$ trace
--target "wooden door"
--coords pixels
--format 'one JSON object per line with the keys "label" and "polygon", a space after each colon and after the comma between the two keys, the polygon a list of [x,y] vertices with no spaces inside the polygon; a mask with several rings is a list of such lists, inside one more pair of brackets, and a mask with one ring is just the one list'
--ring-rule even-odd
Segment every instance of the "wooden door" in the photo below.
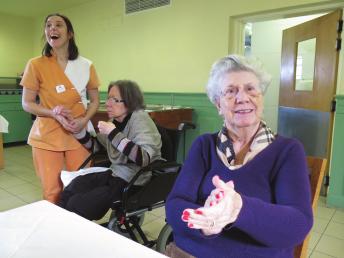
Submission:
{"label": "wooden door", "polygon": [[[283,106],[301,108],[327,112],[331,112],[331,103],[336,92],[336,88],[337,68],[339,53],[336,48],[338,38],[340,38],[340,32],[338,32],[338,22],[342,16],[342,9],[331,13],[288,29],[283,31],[281,70],[281,75],[280,96],[279,105]],[[309,91],[295,90],[295,79],[296,71],[297,49],[298,43],[312,38],[316,38],[316,46],[314,72],[313,85],[313,90]]]}
{"label": "wooden door", "polygon": [[[336,10],[336,11],[288,29],[283,31],[281,65],[281,75],[279,105],[278,132],[280,134],[297,138],[304,144],[307,155],[320,157],[330,159],[331,140],[333,123],[334,99],[336,92],[337,69],[339,57],[342,10]],[[297,89],[298,55],[300,43],[310,41],[315,42],[314,64],[314,68],[311,80],[307,82],[311,87],[307,90]]]}

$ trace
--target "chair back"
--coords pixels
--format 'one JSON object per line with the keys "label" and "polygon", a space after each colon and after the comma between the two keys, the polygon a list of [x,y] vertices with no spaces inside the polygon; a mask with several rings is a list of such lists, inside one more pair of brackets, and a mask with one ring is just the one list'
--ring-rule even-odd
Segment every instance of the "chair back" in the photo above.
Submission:
{"label": "chair back", "polygon": [[183,131],[182,130],[174,129],[170,129],[163,127],[159,125],[156,125],[159,132],[161,136],[162,144],[161,153],[162,157],[168,161],[175,161],[177,160],[177,156],[180,139]]}
{"label": "chair back", "polygon": [[158,203],[164,203],[168,195],[171,190],[178,175],[180,169],[180,165],[176,163],[173,167],[156,169],[152,171],[152,178],[144,187],[134,194],[130,194],[125,203],[125,208],[128,212],[145,208],[149,210]]}
{"label": "chair back", "polygon": [[172,188],[181,166],[181,165],[176,162],[179,144],[183,130],[166,128],[159,125],[156,125],[161,137],[162,142],[161,155],[166,161],[159,160],[152,163],[146,167],[147,171],[152,171],[152,178],[138,191],[133,193],[129,189],[125,203],[125,207],[126,211],[131,211],[153,206],[157,203],[163,203]]}
{"label": "chair back", "polygon": [[[307,158],[307,162],[309,171],[311,191],[311,198],[313,213],[314,214],[316,210],[317,204],[319,198],[321,186],[322,184],[326,166],[327,162],[327,159],[326,159],[315,157],[308,156]],[[295,248],[294,253],[294,257],[297,258],[302,258],[307,257],[307,250],[310,236],[308,233],[308,235],[302,243]]]}

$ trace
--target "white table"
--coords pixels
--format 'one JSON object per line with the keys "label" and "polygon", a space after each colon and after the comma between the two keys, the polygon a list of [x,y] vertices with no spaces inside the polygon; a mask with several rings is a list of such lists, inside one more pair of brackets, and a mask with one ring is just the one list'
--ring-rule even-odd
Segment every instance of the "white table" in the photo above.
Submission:
{"label": "white table", "polygon": [[63,209],[46,201],[41,201],[0,213],[0,257],[23,258],[82,258],[105,258],[109,257],[114,258],[161,258],[165,256],[157,252],[98,225],[79,216]]}
{"label": "white table", "polygon": [[3,140],[2,133],[0,130],[0,171],[3,167],[4,169],[4,161],[3,146]]}
{"label": "white table", "polygon": [[3,149],[3,144],[2,133],[8,133],[8,122],[4,117],[0,115],[0,168],[1,170],[4,166]]}

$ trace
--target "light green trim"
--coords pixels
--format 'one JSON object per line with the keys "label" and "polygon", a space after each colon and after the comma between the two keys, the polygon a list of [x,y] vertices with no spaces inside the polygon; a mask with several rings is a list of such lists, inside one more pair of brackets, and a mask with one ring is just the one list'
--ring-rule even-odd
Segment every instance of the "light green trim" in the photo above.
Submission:
{"label": "light green trim", "polygon": [[331,206],[342,208],[344,207],[344,196],[329,194],[327,198],[327,203],[330,207]]}

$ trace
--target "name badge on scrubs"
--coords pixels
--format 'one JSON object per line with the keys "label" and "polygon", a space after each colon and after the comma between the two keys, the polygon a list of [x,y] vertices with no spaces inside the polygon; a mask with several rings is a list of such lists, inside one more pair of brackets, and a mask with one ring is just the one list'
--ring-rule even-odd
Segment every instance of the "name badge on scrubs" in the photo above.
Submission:
{"label": "name badge on scrubs", "polygon": [[65,92],[66,90],[64,85],[57,85],[56,88],[56,92],[59,93]]}

